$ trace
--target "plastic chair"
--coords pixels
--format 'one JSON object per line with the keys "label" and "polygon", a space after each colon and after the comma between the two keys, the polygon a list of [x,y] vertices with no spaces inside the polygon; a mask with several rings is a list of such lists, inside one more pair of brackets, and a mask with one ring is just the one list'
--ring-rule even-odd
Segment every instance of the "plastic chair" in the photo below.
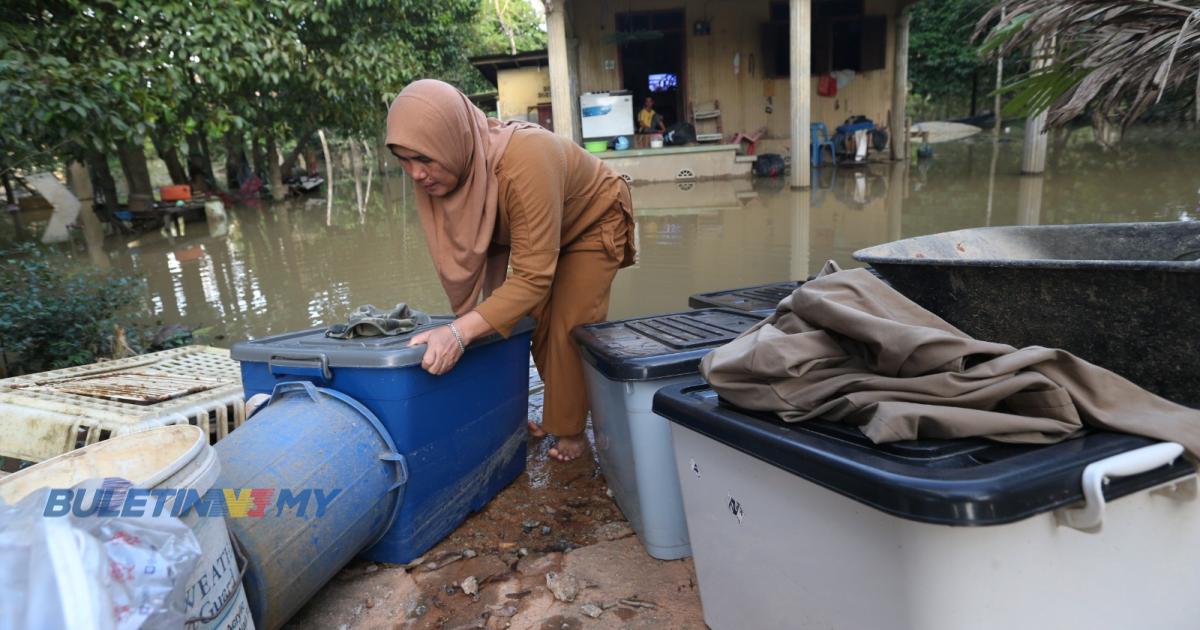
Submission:
{"label": "plastic chair", "polygon": [[830,140],[827,127],[824,123],[811,123],[810,127],[811,131],[810,144],[811,154],[810,159],[813,166],[821,166],[823,151],[823,146],[829,148],[832,163],[836,164],[836,145]]}

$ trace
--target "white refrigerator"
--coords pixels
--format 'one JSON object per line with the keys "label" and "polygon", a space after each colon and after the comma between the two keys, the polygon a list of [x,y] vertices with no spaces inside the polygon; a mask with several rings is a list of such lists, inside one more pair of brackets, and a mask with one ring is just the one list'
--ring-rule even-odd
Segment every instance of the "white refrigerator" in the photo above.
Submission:
{"label": "white refrigerator", "polygon": [[585,93],[580,96],[581,122],[582,134],[585,139],[606,138],[617,136],[633,136],[634,130],[633,96],[629,94],[612,94],[605,92],[598,93]]}

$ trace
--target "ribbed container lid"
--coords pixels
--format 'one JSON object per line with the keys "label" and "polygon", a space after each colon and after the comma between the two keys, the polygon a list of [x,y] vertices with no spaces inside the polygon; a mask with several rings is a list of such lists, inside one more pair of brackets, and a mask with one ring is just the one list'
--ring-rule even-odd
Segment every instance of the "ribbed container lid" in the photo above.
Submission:
{"label": "ribbed container lid", "polygon": [[651,380],[696,373],[700,359],[714,348],[726,344],[762,319],[750,313],[724,309],[702,309],[580,326],[573,331],[573,338],[580,345],[584,359],[610,380],[631,381]]}

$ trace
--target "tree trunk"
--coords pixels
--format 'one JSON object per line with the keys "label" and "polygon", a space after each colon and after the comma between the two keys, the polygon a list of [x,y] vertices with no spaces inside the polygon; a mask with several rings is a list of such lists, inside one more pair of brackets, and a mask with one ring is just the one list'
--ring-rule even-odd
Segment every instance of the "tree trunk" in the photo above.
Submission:
{"label": "tree trunk", "polygon": [[974,118],[977,114],[977,105],[978,83],[979,73],[977,68],[972,74],[971,81],[970,116]]}
{"label": "tree trunk", "polygon": [[173,184],[187,184],[189,181],[186,170],[180,160],[177,147],[170,139],[161,134],[152,134],[151,137],[156,151],[165,164]]}
{"label": "tree trunk", "polygon": [[4,172],[2,176],[2,180],[7,202],[10,205],[14,205],[17,203],[11,181],[8,172]]}
{"label": "tree trunk", "polygon": [[152,209],[154,198],[143,145],[137,141],[126,141],[118,144],[118,156],[127,181],[129,193],[128,205],[131,211],[146,211]]}
{"label": "tree trunk", "polygon": [[283,181],[282,172],[280,166],[279,157],[274,135],[268,135],[266,139],[266,148],[269,182],[272,198],[277,201],[283,200],[286,196],[287,190]]}
{"label": "tree trunk", "polygon": [[290,176],[294,169],[299,158],[312,135],[317,132],[315,129],[309,128],[297,136],[296,140],[296,144],[292,151],[287,154],[282,167],[282,171],[285,176]]}
{"label": "tree trunk", "polygon": [[262,140],[257,136],[252,134],[251,139],[251,154],[254,173],[261,178],[267,176],[267,172],[266,157],[264,153]]}
{"label": "tree trunk", "polygon": [[195,133],[188,136],[188,149],[187,156],[190,182],[194,193],[200,193],[207,192],[215,182],[212,172],[211,160],[208,155],[206,144],[201,134]]}
{"label": "tree trunk", "polygon": [[224,141],[226,154],[225,158],[226,178],[226,185],[229,190],[235,190],[240,188],[242,167],[244,163],[244,140],[239,133],[227,132]]}
{"label": "tree trunk", "polygon": [[85,158],[93,180],[93,206],[98,216],[107,221],[112,221],[113,213],[119,209],[117,188],[106,157],[98,151],[89,150]]}

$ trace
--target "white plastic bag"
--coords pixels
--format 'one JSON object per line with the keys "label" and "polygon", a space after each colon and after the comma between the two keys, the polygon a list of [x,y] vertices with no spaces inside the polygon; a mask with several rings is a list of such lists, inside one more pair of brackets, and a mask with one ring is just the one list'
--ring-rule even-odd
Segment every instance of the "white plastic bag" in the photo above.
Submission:
{"label": "white plastic bag", "polygon": [[[186,577],[191,574],[202,552],[194,533],[177,518],[165,514],[157,517],[43,516],[50,490],[41,489],[11,506],[0,500],[0,628],[123,630],[183,627],[185,620],[184,594]],[[112,488],[114,479],[81,483],[75,491],[87,490],[88,505],[94,488]],[[116,479],[118,486],[128,487],[129,483]]]}

